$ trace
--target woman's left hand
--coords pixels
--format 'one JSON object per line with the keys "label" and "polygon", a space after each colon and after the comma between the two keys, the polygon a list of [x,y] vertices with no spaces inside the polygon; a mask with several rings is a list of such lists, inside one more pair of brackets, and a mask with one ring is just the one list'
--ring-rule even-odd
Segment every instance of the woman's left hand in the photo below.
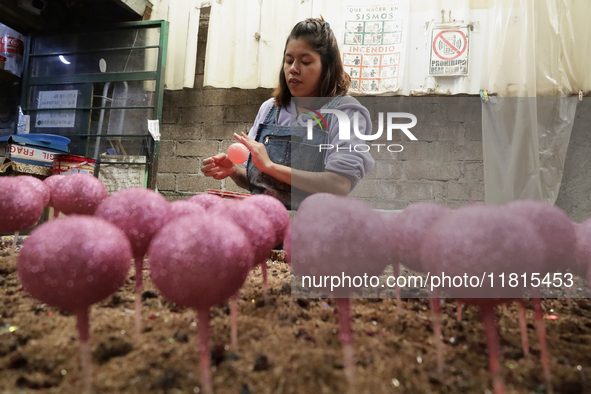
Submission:
{"label": "woman's left hand", "polygon": [[260,143],[249,137],[243,132],[240,136],[234,133],[234,138],[236,139],[248,148],[250,152],[252,159],[253,163],[257,169],[266,174],[274,164],[269,157],[266,149],[264,144]]}

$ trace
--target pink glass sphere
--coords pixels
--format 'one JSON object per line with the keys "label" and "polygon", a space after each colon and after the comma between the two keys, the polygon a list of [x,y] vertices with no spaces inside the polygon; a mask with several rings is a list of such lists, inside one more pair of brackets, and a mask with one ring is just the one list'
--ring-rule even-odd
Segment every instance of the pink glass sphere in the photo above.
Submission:
{"label": "pink glass sphere", "polygon": [[249,152],[248,148],[244,145],[240,143],[234,143],[229,146],[227,154],[229,159],[232,163],[239,164],[244,163],[248,158]]}

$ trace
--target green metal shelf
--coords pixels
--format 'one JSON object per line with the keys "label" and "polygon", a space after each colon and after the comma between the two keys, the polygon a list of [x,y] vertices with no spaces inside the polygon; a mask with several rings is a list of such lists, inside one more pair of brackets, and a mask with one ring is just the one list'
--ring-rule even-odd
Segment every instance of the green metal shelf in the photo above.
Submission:
{"label": "green metal shelf", "polygon": [[[162,120],[162,111],[169,25],[168,21],[139,21],[118,24],[97,29],[87,29],[78,31],[38,34],[32,35],[26,44],[24,71],[22,81],[21,106],[25,112],[34,115],[43,112],[51,112],[76,111],[75,119],[77,130],[76,134],[67,133],[69,125],[52,128],[40,127],[33,124],[31,132],[47,132],[79,139],[79,144],[92,144],[83,140],[120,138],[129,139],[148,139],[146,163],[104,162],[105,164],[138,165],[146,165],[148,169],[148,187],[155,189],[159,149],[159,141],[154,141],[150,133],[140,134],[90,134],[91,126],[91,111],[130,110],[152,110],[145,120],[146,124],[148,120]],[[147,50],[156,57],[154,49],[158,51],[155,61],[158,69],[145,71],[98,73],[89,73],[79,69],[80,74],[31,77],[33,60],[37,64],[45,59],[58,55],[70,56],[97,53],[113,53],[125,51],[144,51],[144,59],[148,59]],[[62,36],[67,37],[77,35],[83,37],[85,33],[95,32],[116,33],[117,31],[142,30],[147,31],[154,28],[154,34],[159,34],[158,45],[153,45],[155,41],[138,42],[138,46],[129,46],[129,42],[121,42],[121,46],[114,45],[108,48],[93,48],[88,45],[78,50],[69,49],[62,51],[51,48],[51,52],[35,51],[35,41]],[[152,97],[148,102],[154,105],[128,106],[107,106],[93,107],[94,90],[108,82],[151,82],[151,88],[144,88],[146,92],[150,92]],[[28,104],[38,102],[30,95],[42,91],[52,91],[51,86],[56,91],[72,89],[78,91],[77,106],[66,108],[29,108]],[[100,164],[100,152],[97,157],[98,148],[91,148],[96,150],[94,154],[85,151]],[[134,118],[134,124],[143,121],[142,118]],[[0,84],[4,75],[0,70]],[[71,88],[63,85],[76,85]],[[141,37],[148,37],[147,33]],[[147,145],[135,145],[139,147]]]}

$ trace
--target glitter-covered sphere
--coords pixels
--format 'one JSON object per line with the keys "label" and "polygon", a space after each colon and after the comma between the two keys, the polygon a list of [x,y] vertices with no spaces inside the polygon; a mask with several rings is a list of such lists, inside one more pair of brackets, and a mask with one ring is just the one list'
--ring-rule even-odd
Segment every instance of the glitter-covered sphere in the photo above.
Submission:
{"label": "glitter-covered sphere", "polygon": [[85,174],[74,174],[66,176],[57,182],[54,189],[52,189],[51,203],[55,209],[67,215],[73,214],[90,215],[94,214],[98,206],[108,195],[107,189],[100,180],[91,175]]}
{"label": "glitter-covered sphere", "polygon": [[50,200],[48,204],[50,207],[54,207],[53,198],[52,198],[55,193],[55,192],[58,182],[65,178],[65,175],[52,175],[47,178],[43,181],[50,189]]}
{"label": "glitter-covered sphere", "polygon": [[154,238],[149,248],[148,255],[151,267],[150,274],[153,283],[166,298],[180,305],[201,309],[206,309],[223,302],[238,291],[244,282],[252,265],[253,257],[252,247],[243,230],[226,217],[207,215],[190,216],[170,222]]}
{"label": "glitter-covered sphere", "polygon": [[102,202],[96,211],[95,215],[104,219],[114,224],[122,230],[129,239],[132,247],[134,257],[139,258],[143,257],[146,253],[152,238],[164,225],[170,221],[170,203],[161,195],[149,189],[141,188],[129,188],[114,193]]}
{"label": "glitter-covered sphere", "polygon": [[17,263],[18,274],[25,290],[38,300],[54,306],[74,312],[87,307],[107,297],[123,285],[128,273],[132,256],[129,242],[120,229],[102,219],[86,216],[73,215],[70,217],[45,223],[35,229],[25,241]]}
{"label": "glitter-covered sphere", "polygon": [[170,220],[178,219],[186,216],[195,214],[200,215],[198,214],[203,214],[207,211],[201,205],[197,204],[184,200],[173,201],[170,205]]}
{"label": "glitter-covered sphere", "polygon": [[42,215],[44,206],[41,193],[27,182],[23,182],[16,177],[0,177],[0,233],[5,232],[12,232],[24,230],[35,225]]}
{"label": "glitter-covered sphere", "polygon": [[49,186],[39,179],[32,176],[28,176],[22,175],[24,176],[18,176],[17,179],[23,182],[27,182],[28,184],[32,186],[41,194],[42,198],[42,202],[44,207],[48,205],[50,200],[51,194],[51,190]]}
{"label": "glitter-covered sphere", "polygon": [[217,195],[213,194],[205,193],[201,193],[203,194],[198,194],[191,197],[188,201],[192,203],[198,204],[205,208],[206,210],[215,205],[220,204],[224,202],[223,198]]}
{"label": "glitter-covered sphere", "polygon": [[247,199],[243,201],[238,200],[214,206],[208,211],[211,215],[225,217],[231,220],[243,230],[252,245],[254,255],[253,266],[266,262],[269,256],[275,241],[275,230],[273,224],[265,213],[256,204],[250,203]]}
{"label": "glitter-covered sphere", "polygon": [[263,210],[273,224],[275,231],[274,247],[280,245],[283,241],[287,229],[290,224],[290,218],[289,213],[285,206],[276,198],[268,195],[260,194],[248,197],[248,201],[256,205]]}

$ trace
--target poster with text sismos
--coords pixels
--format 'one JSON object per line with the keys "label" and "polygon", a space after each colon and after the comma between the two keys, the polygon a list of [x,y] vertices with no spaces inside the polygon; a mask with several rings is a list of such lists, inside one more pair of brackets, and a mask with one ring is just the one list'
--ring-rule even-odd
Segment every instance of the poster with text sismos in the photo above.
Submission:
{"label": "poster with text sismos", "polygon": [[345,70],[351,77],[351,92],[374,94],[398,91],[401,87],[404,54],[406,45],[406,34],[409,18],[409,9],[407,0],[395,4],[369,5],[346,5],[344,11],[344,33],[342,49],[343,62]]}

